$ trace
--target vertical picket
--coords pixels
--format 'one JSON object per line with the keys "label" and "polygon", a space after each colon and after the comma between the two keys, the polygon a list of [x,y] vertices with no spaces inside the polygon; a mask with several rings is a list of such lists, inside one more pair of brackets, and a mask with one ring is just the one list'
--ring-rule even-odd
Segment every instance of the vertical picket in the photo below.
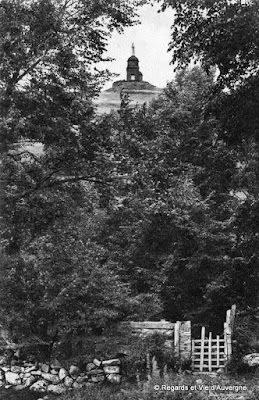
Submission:
{"label": "vertical picket", "polygon": [[209,372],[213,371],[212,370],[212,332],[209,332],[208,349],[208,364]]}
{"label": "vertical picket", "polygon": [[231,335],[231,334],[227,332],[226,334],[227,350],[227,357],[228,361],[230,360],[232,353]]}
{"label": "vertical picket", "polygon": [[200,372],[204,371],[203,370],[204,356],[204,351],[205,335],[205,327],[202,327],[201,334],[201,344],[200,361]]}
{"label": "vertical picket", "polygon": [[224,322],[224,352],[226,360],[228,356],[227,341],[227,332],[226,334],[227,328],[227,324],[228,323]]}
{"label": "vertical picket", "polygon": [[230,323],[231,335],[233,332],[234,323],[236,311],[236,305],[232,305],[231,307],[230,318]]}
{"label": "vertical picket", "polygon": [[175,323],[174,330],[174,345],[175,355],[178,357],[180,354],[180,321],[178,321]]}
{"label": "vertical picket", "polygon": [[227,310],[226,319],[226,321],[224,325],[225,338],[226,344],[226,348],[227,360],[230,360],[232,352],[231,337],[232,330],[231,327],[231,310]]}
{"label": "vertical picket", "polygon": [[229,329],[230,329],[231,323],[231,310],[229,310],[231,309],[227,310],[226,317],[226,322]]}
{"label": "vertical picket", "polygon": [[220,366],[220,338],[218,334],[217,337],[217,342],[216,346],[217,356],[216,355],[217,359],[217,368],[221,367]]}

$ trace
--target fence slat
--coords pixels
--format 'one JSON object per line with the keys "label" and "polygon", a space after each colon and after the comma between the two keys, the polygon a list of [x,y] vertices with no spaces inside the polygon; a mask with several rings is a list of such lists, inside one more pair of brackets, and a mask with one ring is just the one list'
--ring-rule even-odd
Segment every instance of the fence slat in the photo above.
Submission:
{"label": "fence slat", "polygon": [[236,305],[232,305],[231,308],[231,319],[230,323],[231,331],[233,332],[234,323],[236,311]]}
{"label": "fence slat", "polygon": [[204,348],[205,332],[205,327],[202,327],[201,334],[201,348],[200,365],[200,372],[204,371],[203,370],[204,354]]}
{"label": "fence slat", "polygon": [[[159,321],[144,321],[140,322],[136,321],[130,321],[129,324],[132,329],[140,330],[145,329],[169,330],[173,330],[174,329],[175,323],[173,323],[163,320]],[[127,322],[125,325],[128,324]]]}
{"label": "fence slat", "polygon": [[208,351],[208,360],[209,372],[213,371],[212,370],[212,362],[211,364],[212,354],[211,344],[212,338],[212,332],[209,332],[209,340],[208,344],[209,342]]}
{"label": "fence slat", "polygon": [[228,323],[224,322],[224,349],[225,357],[227,358],[228,353],[227,352],[227,341],[226,337],[228,335],[226,334],[227,328],[227,324]]}
{"label": "fence slat", "polygon": [[227,310],[226,315],[226,320],[227,328],[230,334],[231,332],[231,310],[229,310],[231,309]]}
{"label": "fence slat", "polygon": [[227,347],[227,356],[228,360],[230,360],[232,353],[231,337],[231,335],[227,334],[226,333]]}
{"label": "fence slat", "polygon": [[178,321],[175,323],[174,332],[174,343],[175,355],[178,356],[179,356],[180,352],[180,321]]}
{"label": "fence slat", "polygon": [[219,368],[220,356],[220,339],[218,334],[217,336],[217,365]]}

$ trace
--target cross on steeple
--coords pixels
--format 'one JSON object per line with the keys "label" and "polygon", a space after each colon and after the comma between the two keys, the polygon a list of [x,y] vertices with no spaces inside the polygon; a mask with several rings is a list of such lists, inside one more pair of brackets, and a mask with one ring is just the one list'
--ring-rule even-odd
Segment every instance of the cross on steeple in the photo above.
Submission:
{"label": "cross on steeple", "polygon": [[135,46],[133,42],[132,45],[132,55],[135,56]]}

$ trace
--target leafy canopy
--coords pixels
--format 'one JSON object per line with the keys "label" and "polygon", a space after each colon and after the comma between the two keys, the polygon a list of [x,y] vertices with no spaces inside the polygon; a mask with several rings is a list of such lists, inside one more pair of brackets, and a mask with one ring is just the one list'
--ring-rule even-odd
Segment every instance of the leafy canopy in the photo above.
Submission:
{"label": "leafy canopy", "polygon": [[3,187],[1,202],[1,228],[3,263],[1,267],[1,320],[13,333],[22,332],[21,336],[34,337],[44,341],[54,340],[61,324],[71,324],[77,329],[84,323],[87,330],[98,326],[101,330],[106,324],[123,316],[128,299],[128,288],[117,276],[115,266],[111,266],[105,249],[96,242],[96,234],[94,226],[98,224],[99,206],[93,183],[109,185],[111,164],[108,157],[109,141],[104,129],[95,117],[92,99],[109,73],[96,70],[95,64],[104,58],[107,39],[114,28],[122,32],[123,27],[135,24],[137,2],[111,0],[107,2],[96,0],[61,0],[12,1],[0,0],[0,61],[0,88],[1,92],[0,111],[1,151],[2,155],[1,172]]}
{"label": "leafy canopy", "polygon": [[175,19],[172,26],[172,37],[168,49],[173,51],[173,55],[172,62],[177,62],[179,67],[186,66],[193,59],[200,62],[207,69],[215,65],[219,68],[220,79],[226,84],[232,84],[249,75],[255,74],[258,70],[259,44],[258,28],[259,20],[259,4],[257,0],[232,0],[158,0],[161,5],[162,11],[171,6],[175,11]]}

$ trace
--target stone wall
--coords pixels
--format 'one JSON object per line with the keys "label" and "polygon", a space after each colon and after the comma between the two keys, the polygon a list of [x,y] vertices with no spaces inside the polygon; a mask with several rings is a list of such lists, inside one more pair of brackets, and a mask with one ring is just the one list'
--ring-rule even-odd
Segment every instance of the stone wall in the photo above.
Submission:
{"label": "stone wall", "polygon": [[101,361],[95,359],[86,365],[83,371],[79,369],[76,365],[72,365],[67,369],[61,366],[61,365],[58,361],[54,361],[50,364],[46,363],[35,363],[35,364],[24,362],[17,365],[0,365],[0,387],[4,386],[7,389],[12,387],[16,390],[21,390],[26,388],[41,393],[46,393],[63,394],[70,390],[83,388],[93,384],[103,382],[120,383],[121,379],[121,362],[119,358]]}
{"label": "stone wall", "polygon": [[[61,394],[71,390],[86,387],[93,384],[103,382],[120,383],[122,377],[121,364],[120,358],[117,358],[101,361],[95,358],[92,362],[85,364],[83,368],[79,369],[77,365],[72,365],[68,368],[64,368],[57,360],[50,363],[28,363],[19,359],[19,347],[14,344],[5,344],[5,355],[0,358],[0,387],[4,386],[7,388],[12,386],[17,390],[28,389],[39,392]],[[162,320],[160,321],[152,321],[130,322],[120,324],[122,328],[132,332],[132,334],[143,338],[155,333],[159,333],[166,336],[166,343],[168,350],[172,352],[182,360],[191,358],[191,321],[185,321],[173,323],[168,321]],[[120,357],[119,342],[115,336],[115,340],[118,344],[117,351]],[[128,352],[123,351],[122,357]]]}

